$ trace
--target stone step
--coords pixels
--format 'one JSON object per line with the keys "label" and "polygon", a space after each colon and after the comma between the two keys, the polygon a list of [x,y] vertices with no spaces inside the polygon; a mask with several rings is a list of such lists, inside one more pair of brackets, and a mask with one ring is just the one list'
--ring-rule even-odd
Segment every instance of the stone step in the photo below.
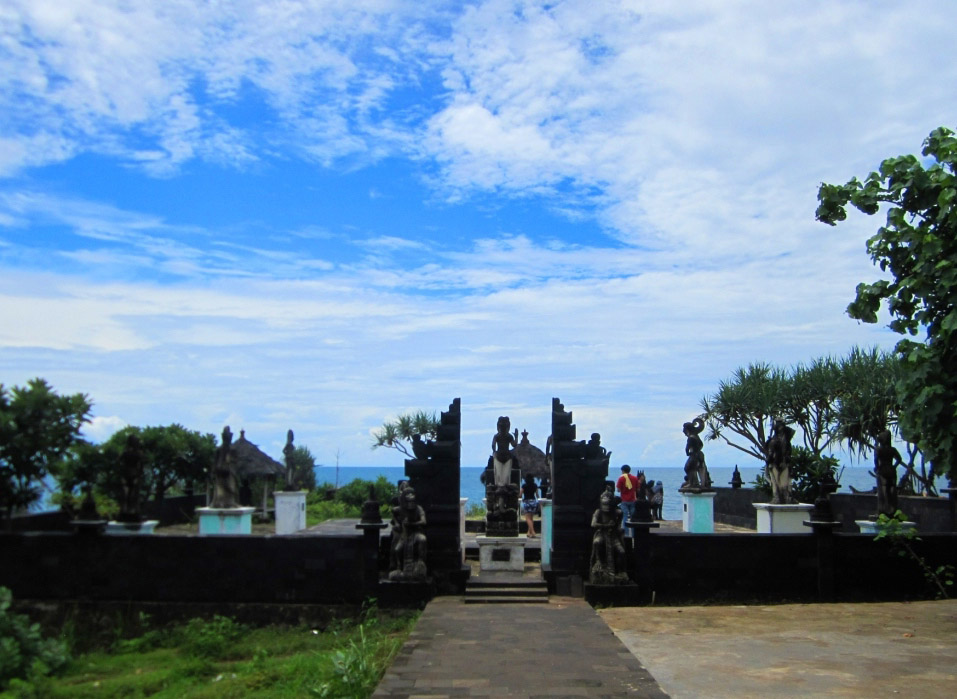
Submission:
{"label": "stone step", "polygon": [[481,587],[468,585],[465,592],[466,596],[480,596],[497,597],[520,596],[548,596],[547,585],[537,586]]}
{"label": "stone step", "polygon": [[550,601],[547,596],[532,597],[524,596],[513,596],[509,597],[493,596],[466,596],[463,601],[467,604],[546,604]]}

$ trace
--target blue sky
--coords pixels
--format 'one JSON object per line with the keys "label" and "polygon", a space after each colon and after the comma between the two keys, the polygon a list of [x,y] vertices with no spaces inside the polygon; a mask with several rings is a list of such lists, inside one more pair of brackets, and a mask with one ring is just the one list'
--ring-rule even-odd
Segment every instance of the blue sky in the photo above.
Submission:
{"label": "blue sky", "polygon": [[[955,126],[957,65],[952,2],[488,2],[308,1],[211,3],[7,0],[0,13],[0,380],[8,386],[43,376],[60,392],[86,392],[95,403],[87,435],[100,440],[125,424],[169,424],[218,433],[227,423],[278,456],[289,427],[327,465],[396,465],[394,453],[370,450],[370,431],[404,410],[442,410],[457,395],[463,403],[463,464],[482,465],[501,413],[543,446],[553,395],[573,411],[581,436],[600,431],[614,461],[649,469],[684,464],[681,424],[699,413],[699,400],[737,367],[757,360],[789,365],[866,344],[892,348],[896,337],[883,327],[857,324],[843,313],[857,283],[877,277],[863,246],[881,220],[855,215],[835,230],[814,221],[817,185],[866,175],[885,157],[915,151],[937,125]],[[749,457],[709,442],[709,463],[729,466]]]}

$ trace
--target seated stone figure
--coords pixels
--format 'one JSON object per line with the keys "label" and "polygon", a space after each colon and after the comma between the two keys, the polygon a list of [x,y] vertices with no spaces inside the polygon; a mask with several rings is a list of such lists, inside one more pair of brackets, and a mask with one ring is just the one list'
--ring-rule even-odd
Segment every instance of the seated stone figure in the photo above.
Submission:
{"label": "seated stone figure", "polygon": [[606,450],[601,444],[601,438],[599,433],[593,433],[588,442],[584,444],[584,456],[586,463],[594,465],[606,465],[610,461],[611,453]]}
{"label": "seated stone figure", "polygon": [[411,486],[406,485],[398,495],[399,504],[393,508],[392,538],[389,579],[396,581],[424,581],[427,576],[426,560],[427,544],[425,532],[426,519],[424,509],[417,504],[415,492]]}
{"label": "seated stone figure", "polygon": [[589,580],[592,584],[615,585],[630,583],[627,572],[626,556],[621,528],[622,513],[615,505],[614,491],[609,486],[601,495],[598,509],[594,512],[591,525],[594,531],[589,570]]}
{"label": "seated stone figure", "polygon": [[787,426],[781,418],[774,420],[771,436],[765,444],[766,464],[766,471],[765,476],[772,488],[772,504],[789,504],[791,500],[790,491],[791,481],[790,474],[791,440],[795,434],[795,430]]}

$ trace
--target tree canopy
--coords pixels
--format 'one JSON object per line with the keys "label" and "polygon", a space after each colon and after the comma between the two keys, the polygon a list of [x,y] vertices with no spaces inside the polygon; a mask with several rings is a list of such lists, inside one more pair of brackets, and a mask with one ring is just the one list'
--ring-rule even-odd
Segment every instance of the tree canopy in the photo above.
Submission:
{"label": "tree canopy", "polygon": [[399,415],[395,420],[384,423],[382,427],[372,433],[373,440],[372,449],[383,447],[395,449],[409,458],[414,458],[411,450],[413,437],[419,435],[426,439],[431,439],[436,436],[439,423],[438,417],[434,412],[416,411],[416,412]]}
{"label": "tree canopy", "polygon": [[26,387],[14,387],[8,392],[0,383],[0,504],[9,519],[14,510],[28,507],[40,499],[41,493],[39,485],[44,477],[59,466],[72,446],[80,439],[80,430],[92,407],[88,397],[81,393],[59,396],[45,380],[37,378],[28,382]]}
{"label": "tree canopy", "polygon": [[[952,130],[942,127],[934,130],[923,143],[924,163],[913,154],[885,159],[862,183],[855,177],[843,185],[821,184],[818,195],[817,219],[832,226],[846,219],[848,203],[869,216],[886,206],[886,222],[865,244],[872,261],[892,278],[859,284],[847,311],[851,317],[868,323],[877,323],[878,311],[884,301],[891,317],[890,328],[905,337],[895,347],[904,364],[896,386],[900,406],[899,427],[906,440],[917,443],[931,461],[937,474],[948,473],[952,483],[957,475],[957,327],[957,141]],[[922,335],[921,342],[909,339]]]}

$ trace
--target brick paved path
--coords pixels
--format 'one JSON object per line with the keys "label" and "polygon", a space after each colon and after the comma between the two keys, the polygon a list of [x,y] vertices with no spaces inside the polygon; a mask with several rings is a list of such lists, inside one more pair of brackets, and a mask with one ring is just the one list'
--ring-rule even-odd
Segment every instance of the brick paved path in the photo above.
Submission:
{"label": "brick paved path", "polygon": [[372,696],[411,699],[419,697],[501,697],[534,699],[549,697],[628,697],[667,698],[655,681],[588,604],[580,599],[553,596],[549,604],[465,605],[460,597],[439,597],[430,602],[401,651]]}

